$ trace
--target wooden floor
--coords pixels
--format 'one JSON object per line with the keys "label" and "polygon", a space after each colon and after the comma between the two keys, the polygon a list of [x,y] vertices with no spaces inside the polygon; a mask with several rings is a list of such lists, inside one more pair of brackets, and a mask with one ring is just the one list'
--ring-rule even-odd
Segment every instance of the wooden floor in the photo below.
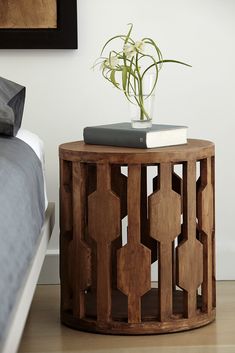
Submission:
{"label": "wooden floor", "polygon": [[33,352],[47,353],[50,352],[56,353],[63,352],[76,353],[74,352],[114,353],[149,353],[153,352],[170,353],[235,353],[235,282],[217,282],[217,320],[208,326],[187,332],[170,334],[146,336],[114,336],[84,333],[70,329],[60,324],[59,315],[59,286],[38,286],[35,295],[22,340],[19,351],[20,353]]}

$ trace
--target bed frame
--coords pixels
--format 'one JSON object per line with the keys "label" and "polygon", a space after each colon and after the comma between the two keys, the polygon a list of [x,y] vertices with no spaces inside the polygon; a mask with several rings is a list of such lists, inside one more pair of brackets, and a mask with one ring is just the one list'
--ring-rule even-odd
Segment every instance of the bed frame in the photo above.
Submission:
{"label": "bed frame", "polygon": [[1,353],[15,353],[17,352],[25,324],[30,307],[34,293],[42,265],[46,254],[48,243],[50,239],[54,225],[55,203],[49,203],[47,209],[45,213],[45,221],[41,230],[37,250],[33,259],[32,260],[25,277],[25,280],[22,286],[18,295],[18,299],[12,313],[7,330],[7,335],[5,340],[3,346]]}

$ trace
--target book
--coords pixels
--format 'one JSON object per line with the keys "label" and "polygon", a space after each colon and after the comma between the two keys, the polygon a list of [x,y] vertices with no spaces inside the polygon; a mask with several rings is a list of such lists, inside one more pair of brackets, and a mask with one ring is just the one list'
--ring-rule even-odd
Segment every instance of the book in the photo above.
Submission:
{"label": "book", "polygon": [[123,122],[125,123],[120,123],[96,126],[86,127],[83,132],[84,142],[87,144],[104,145],[125,147],[138,148],[143,148],[143,149],[183,144],[187,144],[187,127],[183,126],[169,125],[153,124],[151,128],[142,129],[136,129],[131,127],[131,123]]}

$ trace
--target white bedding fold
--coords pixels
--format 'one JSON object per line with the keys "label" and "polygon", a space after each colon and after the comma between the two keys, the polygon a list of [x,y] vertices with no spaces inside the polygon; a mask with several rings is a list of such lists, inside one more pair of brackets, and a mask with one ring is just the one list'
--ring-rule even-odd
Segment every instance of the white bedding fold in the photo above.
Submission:
{"label": "white bedding fold", "polygon": [[20,128],[16,136],[18,138],[28,144],[34,151],[40,160],[42,164],[43,175],[44,181],[45,204],[45,210],[46,210],[48,205],[48,201],[46,187],[45,167],[45,157],[44,144],[42,140],[34,133],[22,128]]}

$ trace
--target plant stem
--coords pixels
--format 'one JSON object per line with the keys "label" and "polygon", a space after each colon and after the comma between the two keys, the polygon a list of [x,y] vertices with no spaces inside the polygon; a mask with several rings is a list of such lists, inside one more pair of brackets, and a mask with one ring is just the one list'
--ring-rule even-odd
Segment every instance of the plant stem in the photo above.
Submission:
{"label": "plant stem", "polygon": [[140,77],[139,95],[140,107],[140,120],[144,120],[144,112],[142,108],[144,104],[143,99],[143,94],[142,85],[142,81]]}
{"label": "plant stem", "polygon": [[145,113],[144,106],[142,84],[142,78],[139,70],[138,63],[138,52],[136,55],[136,71],[139,79],[138,81],[139,99],[140,115],[140,120],[144,120]]}

